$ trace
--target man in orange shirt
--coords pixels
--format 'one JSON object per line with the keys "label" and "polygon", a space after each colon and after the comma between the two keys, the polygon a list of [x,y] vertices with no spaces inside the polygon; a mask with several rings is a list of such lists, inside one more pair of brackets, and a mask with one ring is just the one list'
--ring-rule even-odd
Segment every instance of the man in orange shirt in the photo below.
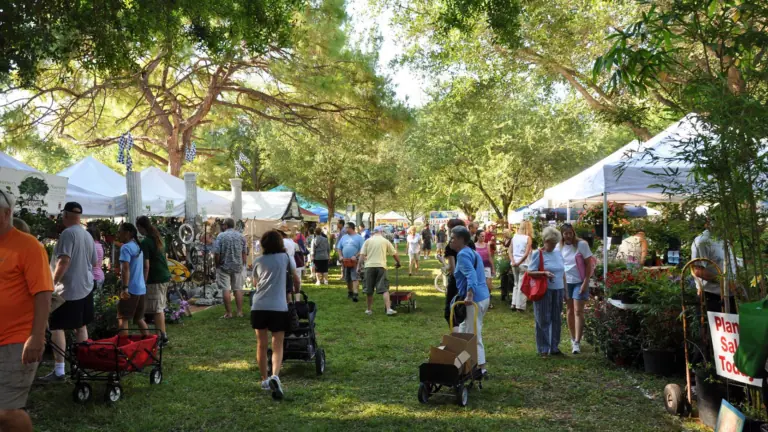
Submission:
{"label": "man in orange shirt", "polygon": [[0,299],[0,383],[0,431],[32,431],[33,427],[30,418],[24,409],[29,391],[45,347],[45,331],[49,313],[53,284],[46,253],[42,245],[32,236],[13,228],[12,222],[15,199],[10,193],[0,190]]}

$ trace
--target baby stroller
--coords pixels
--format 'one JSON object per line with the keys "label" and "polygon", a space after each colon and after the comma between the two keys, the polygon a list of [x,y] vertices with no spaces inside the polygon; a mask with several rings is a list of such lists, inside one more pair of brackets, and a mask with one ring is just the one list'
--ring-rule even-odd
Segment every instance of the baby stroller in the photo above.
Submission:
{"label": "baby stroller", "polygon": [[[319,348],[315,332],[315,319],[317,311],[316,303],[308,301],[308,295],[304,292],[300,290],[301,301],[296,301],[296,295],[292,293],[292,305],[296,310],[299,319],[298,328],[285,332],[283,348],[283,363],[288,361],[303,362],[314,362],[316,367],[316,372],[318,376],[324,374],[326,362],[324,349]],[[268,364],[268,374],[272,376],[272,349],[269,349],[267,354]]]}

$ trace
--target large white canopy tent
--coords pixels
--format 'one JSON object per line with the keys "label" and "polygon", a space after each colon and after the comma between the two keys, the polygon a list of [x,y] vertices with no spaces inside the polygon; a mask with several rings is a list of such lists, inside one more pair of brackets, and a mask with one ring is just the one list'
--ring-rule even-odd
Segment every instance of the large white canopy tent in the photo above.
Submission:
{"label": "large white canopy tent", "polygon": [[[301,215],[298,202],[295,193],[289,192],[242,191],[242,215],[244,219],[250,219],[268,221],[276,221],[292,219],[301,219]],[[211,193],[229,201],[233,199],[231,191],[213,191]]]}
{"label": "large white canopy tent", "polygon": [[88,156],[71,166],[56,174],[68,178],[69,185],[76,187],[87,192],[99,194],[99,195],[112,198],[114,202],[113,213],[104,216],[110,216],[123,215],[127,213],[126,183],[125,178],[91,156]]}
{"label": "large white canopy tent", "polygon": [[[148,214],[166,216],[180,217],[185,215],[186,190],[184,181],[156,167],[149,167],[141,172],[143,213]],[[232,213],[232,202],[228,199],[197,187],[197,200],[198,214],[208,217],[229,217]]]}
{"label": "large white canopy tent", "polygon": [[[64,200],[69,201],[76,201],[82,205],[84,216],[91,217],[103,217],[114,216],[119,209],[115,207],[115,201],[113,198],[89,191],[73,184],[69,184],[65,176],[45,174],[34,168],[21,162],[0,151],[0,169],[8,169],[23,172],[29,172],[36,173],[51,179],[61,179],[54,182],[66,189]],[[49,213],[55,213],[53,209],[60,210],[63,206],[64,202],[54,203],[49,202]]]}
{"label": "large white canopy tent", "polygon": [[[698,119],[694,114],[689,114],[646,142],[642,143],[633,142],[576,176],[546,191],[545,198],[567,202],[569,206],[575,202],[603,202],[603,256],[607,256],[607,204],[609,200],[625,203],[643,204],[649,202],[678,202],[686,199],[686,195],[666,193],[660,185],[671,184],[689,185],[693,180],[689,177],[691,166],[683,162],[674,160],[678,152],[676,146],[704,132]],[[606,265],[603,272],[607,272]]]}

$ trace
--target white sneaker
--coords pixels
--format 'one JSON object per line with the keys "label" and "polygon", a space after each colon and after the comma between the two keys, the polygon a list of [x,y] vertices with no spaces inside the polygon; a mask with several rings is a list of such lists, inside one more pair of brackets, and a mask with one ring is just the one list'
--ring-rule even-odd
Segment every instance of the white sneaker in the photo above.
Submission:
{"label": "white sneaker", "polygon": [[575,354],[580,354],[580,343],[575,341],[573,342],[572,353]]}
{"label": "white sneaker", "polygon": [[271,382],[270,381],[269,377],[261,382],[261,389],[265,391],[267,391],[271,390],[269,382]]}
{"label": "white sneaker", "polygon": [[365,313],[366,315],[371,316],[373,315],[373,311],[371,310],[366,310]]}
{"label": "white sneaker", "polygon": [[272,392],[272,397],[277,400],[283,399],[284,395],[283,389],[280,380],[278,376],[274,375],[269,379],[269,385]]}
{"label": "white sneaker", "polygon": [[316,281],[315,285],[319,286],[320,284],[321,286],[321,282],[320,281]]}
{"label": "white sneaker", "polygon": [[325,280],[324,283],[326,285],[330,284],[329,283],[328,280]]}
{"label": "white sneaker", "polygon": [[388,309],[386,314],[389,316],[392,316],[397,314],[397,311],[394,310],[390,308],[389,311]]}

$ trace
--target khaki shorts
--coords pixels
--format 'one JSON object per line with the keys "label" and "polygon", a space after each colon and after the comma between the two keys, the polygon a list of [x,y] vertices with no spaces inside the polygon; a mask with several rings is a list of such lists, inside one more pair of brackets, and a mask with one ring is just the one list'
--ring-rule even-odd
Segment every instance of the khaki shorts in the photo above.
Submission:
{"label": "khaki shorts", "polygon": [[364,286],[364,290],[367,295],[373,295],[375,289],[377,294],[383,294],[387,292],[389,287],[389,283],[387,277],[387,272],[385,268],[379,267],[365,268]]}
{"label": "khaki shorts", "polygon": [[217,269],[216,274],[216,281],[218,289],[222,291],[227,291],[231,290],[238,291],[243,291],[243,272],[230,273]]}
{"label": "khaki shorts", "polygon": [[34,363],[26,365],[22,364],[23,344],[11,344],[0,346],[0,411],[5,410],[13,410],[25,408],[29,392],[37,371],[38,363]]}
{"label": "khaki shorts", "polygon": [[143,320],[145,312],[145,301],[146,295],[133,295],[132,293],[128,299],[120,299],[117,306],[118,317],[119,319],[128,320],[132,319],[135,321]]}
{"label": "khaki shorts", "polygon": [[164,313],[167,303],[167,290],[170,283],[159,283],[157,284],[148,284],[146,287],[146,302],[145,313]]}

